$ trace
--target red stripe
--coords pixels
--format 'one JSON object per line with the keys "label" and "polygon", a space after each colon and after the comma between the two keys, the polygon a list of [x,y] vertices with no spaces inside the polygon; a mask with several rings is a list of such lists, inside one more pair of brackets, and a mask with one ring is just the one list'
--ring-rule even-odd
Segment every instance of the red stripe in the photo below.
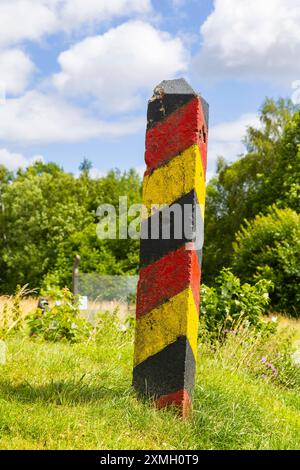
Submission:
{"label": "red stripe", "polygon": [[[145,159],[147,166],[146,175],[154,169],[169,161],[172,157],[176,156],[194,144],[198,144],[200,149],[204,170],[206,173],[207,147],[207,130],[200,98],[197,97],[187,104],[180,108],[154,127],[148,130],[146,136],[146,148]],[[203,130],[205,134],[205,141],[204,143]]]}
{"label": "red stripe", "polygon": [[199,309],[200,295],[200,269],[198,259],[195,250],[186,250],[185,245],[177,250],[168,254],[151,265],[141,269],[138,286],[137,299],[137,318],[147,313],[157,306],[179,293],[189,286],[192,288],[197,309]]}
{"label": "red stripe", "polygon": [[199,264],[199,260],[197,254],[195,250],[191,250],[191,277],[190,282],[191,288],[193,292],[194,298],[198,312],[199,312],[200,304],[200,291],[201,271],[201,267]]}
{"label": "red stripe", "polygon": [[155,403],[156,407],[160,409],[170,406],[174,406],[179,409],[181,415],[183,419],[188,418],[191,410],[191,399],[187,391],[183,389],[171,394],[160,397]]}

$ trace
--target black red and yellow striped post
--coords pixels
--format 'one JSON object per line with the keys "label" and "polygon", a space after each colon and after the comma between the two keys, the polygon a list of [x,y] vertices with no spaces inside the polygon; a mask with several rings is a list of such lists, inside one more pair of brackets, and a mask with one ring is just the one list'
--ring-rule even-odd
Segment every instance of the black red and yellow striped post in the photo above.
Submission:
{"label": "black red and yellow striped post", "polygon": [[145,160],[147,165],[143,185],[143,204],[146,208],[141,227],[140,270],[137,298],[133,385],[138,392],[153,398],[158,407],[173,405],[178,406],[183,417],[187,416],[191,407],[191,399],[194,386],[197,354],[197,342],[199,311],[201,266],[205,196],[205,180],[207,153],[208,115],[208,104],[182,79],[162,82],[154,91],[154,95],[149,102]]}

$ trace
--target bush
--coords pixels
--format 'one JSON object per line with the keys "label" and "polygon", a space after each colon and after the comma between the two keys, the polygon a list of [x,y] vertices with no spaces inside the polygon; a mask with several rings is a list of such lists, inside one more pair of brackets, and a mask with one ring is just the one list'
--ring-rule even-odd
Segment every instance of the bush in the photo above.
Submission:
{"label": "bush", "polygon": [[262,321],[262,316],[265,312],[269,303],[269,292],[272,287],[272,282],[262,279],[253,285],[247,283],[241,284],[240,280],[228,269],[224,268],[216,280],[216,287],[201,286],[201,315],[200,313],[201,334],[207,332],[212,339],[218,338],[230,331],[239,323],[245,320],[259,328],[263,328],[265,324]]}
{"label": "bush", "polygon": [[299,268],[300,258],[300,215],[290,209],[279,209],[275,206],[271,207],[267,215],[259,215],[251,222],[245,222],[244,226],[236,236],[234,248],[233,271],[244,281],[252,282],[259,279],[270,279],[274,285],[274,290],[271,296],[271,305],[276,310],[296,317],[300,316],[300,272]]}
{"label": "bush", "polygon": [[45,340],[54,342],[61,341],[65,341],[73,343],[79,342],[86,339],[90,336],[92,329],[92,325],[85,319],[80,317],[79,312],[78,303],[76,299],[68,289],[63,289],[61,292],[61,300],[52,308],[47,309],[44,314],[38,308],[28,321],[31,331],[31,336],[39,335]]}

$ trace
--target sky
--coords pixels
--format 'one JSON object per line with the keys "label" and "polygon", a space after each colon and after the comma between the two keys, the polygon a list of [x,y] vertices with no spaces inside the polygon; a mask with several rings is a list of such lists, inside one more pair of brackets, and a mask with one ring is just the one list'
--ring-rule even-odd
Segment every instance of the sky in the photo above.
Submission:
{"label": "sky", "polygon": [[210,103],[210,119],[208,165],[208,178],[214,174],[218,155],[232,162],[244,151],[242,140],[248,125],[259,125],[258,112],[265,98],[296,97],[300,88],[300,0],[139,0],[0,0],[0,162],[13,170],[39,160],[56,162],[66,170],[76,173],[83,158],[88,158],[93,164],[92,175],[102,176],[111,168],[144,170],[144,153],[147,101],[156,85],[163,80],[183,77]]}

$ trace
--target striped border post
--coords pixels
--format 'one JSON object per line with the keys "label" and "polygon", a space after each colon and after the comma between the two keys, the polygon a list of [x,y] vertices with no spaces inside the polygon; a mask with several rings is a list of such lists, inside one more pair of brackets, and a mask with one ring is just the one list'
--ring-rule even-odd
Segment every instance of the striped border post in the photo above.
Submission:
{"label": "striped border post", "polygon": [[187,417],[191,406],[191,397],[194,386],[197,351],[197,343],[204,214],[208,124],[208,104],[182,79],[161,82],[155,89],[154,95],[149,102],[145,160],[147,165],[143,185],[143,204],[147,209],[141,224],[140,271],[137,296],[133,384],[138,393],[154,398],[156,404],[159,408],[171,405],[178,406],[183,417]]}

